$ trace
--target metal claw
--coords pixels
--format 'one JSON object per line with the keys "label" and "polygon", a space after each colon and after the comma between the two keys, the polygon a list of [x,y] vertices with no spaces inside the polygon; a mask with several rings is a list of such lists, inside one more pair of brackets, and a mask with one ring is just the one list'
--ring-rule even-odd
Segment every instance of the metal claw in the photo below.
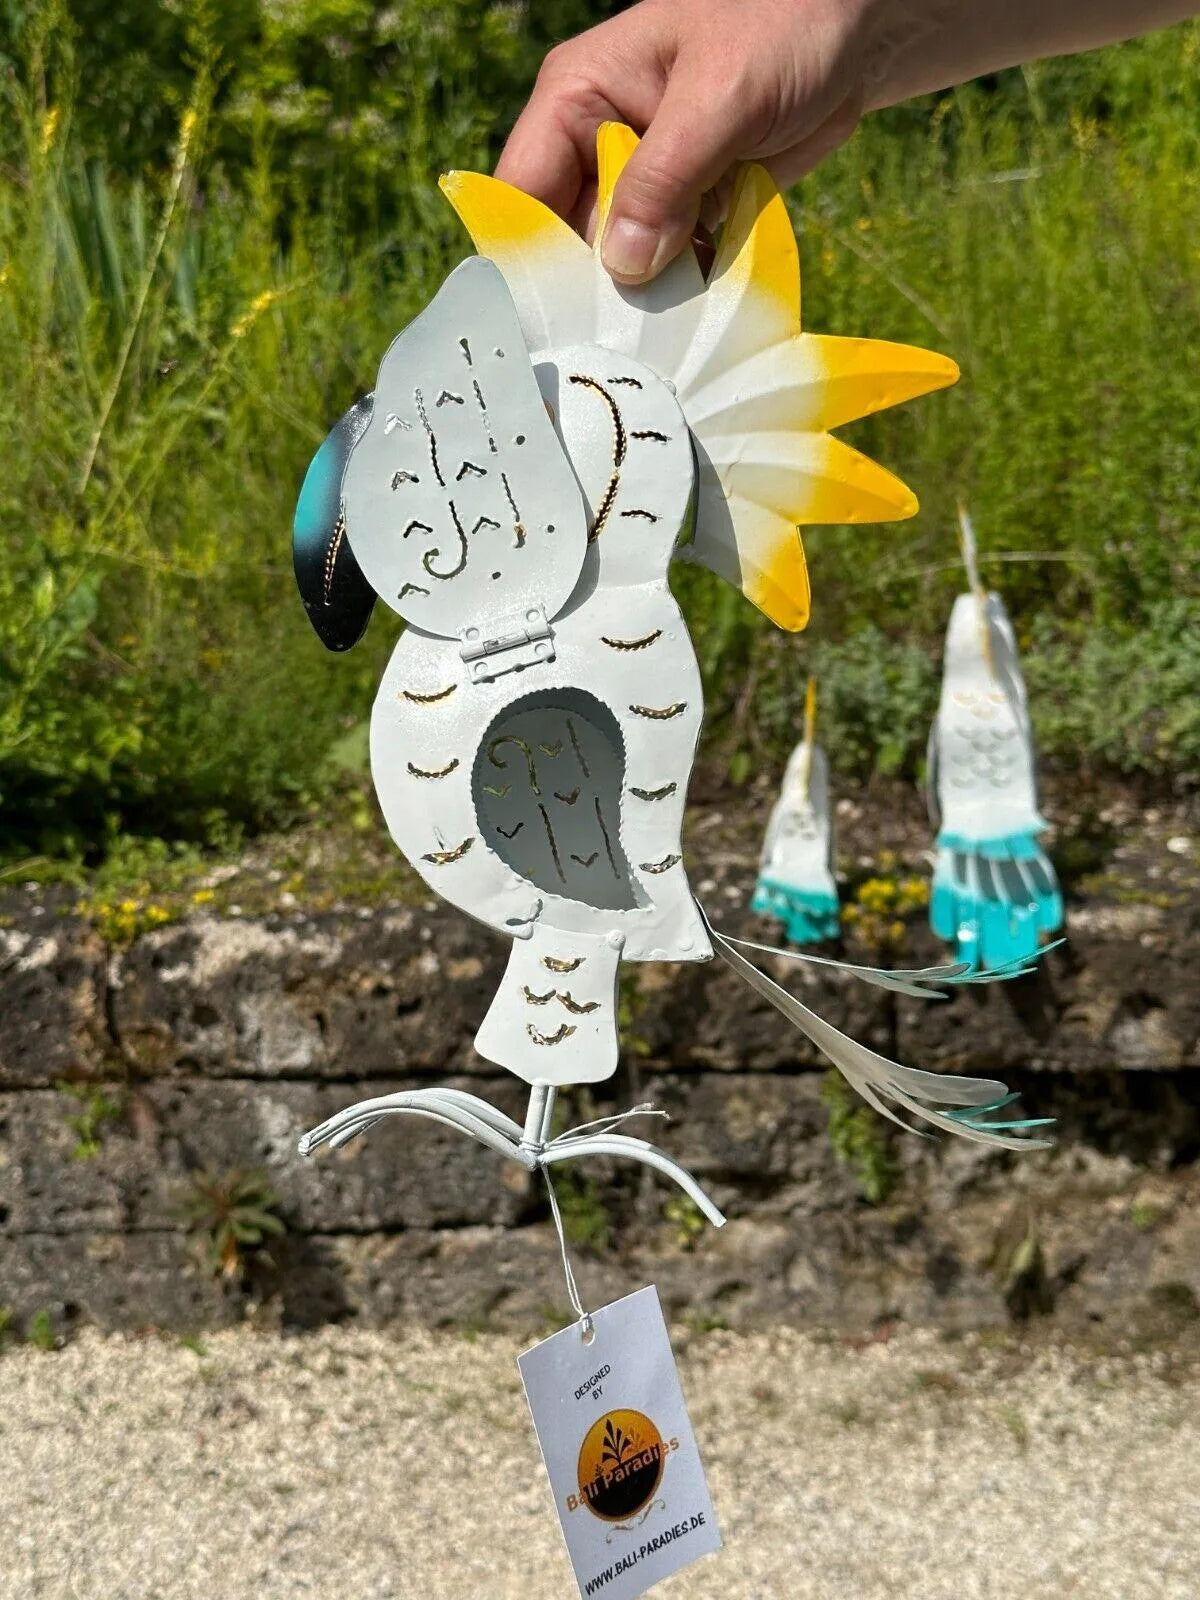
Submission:
{"label": "metal claw", "polygon": [[391,1115],[417,1115],[460,1131],[530,1171],[557,1163],[593,1155],[631,1159],[656,1169],[677,1184],[715,1227],[723,1226],[726,1219],[693,1177],[668,1155],[646,1141],[602,1129],[592,1132],[567,1132],[551,1139],[549,1135],[556,1094],[548,1085],[533,1085],[524,1127],[480,1098],[460,1090],[436,1088],[400,1092],[363,1101],[339,1112],[302,1136],[297,1148],[306,1157],[324,1144],[337,1149]]}

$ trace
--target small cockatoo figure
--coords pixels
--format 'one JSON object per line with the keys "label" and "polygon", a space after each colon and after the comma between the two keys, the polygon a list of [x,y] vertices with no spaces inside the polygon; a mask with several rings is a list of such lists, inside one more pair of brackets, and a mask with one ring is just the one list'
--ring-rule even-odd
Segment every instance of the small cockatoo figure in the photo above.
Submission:
{"label": "small cockatoo figure", "polygon": [[1063,902],[1053,867],[1037,841],[1047,826],[1037,807],[1033,734],[1013,630],[1000,596],[985,591],[979,576],[975,537],[970,519],[960,507],[961,546],[971,589],[955,599],[946,637],[940,704],[929,738],[928,784],[931,812],[938,831],[930,914],[933,931],[956,946],[957,956],[975,969],[1002,971],[1027,962],[1038,953],[1043,936],[1053,935],[1063,924]]}
{"label": "small cockatoo figure", "polygon": [[830,808],[828,762],[824,751],[816,742],[816,681],[811,676],[807,682],[804,738],[790,754],[779,797],[772,810],[765,837],[751,909],[783,922],[789,940],[800,945],[835,939],[839,929],[839,903],[834,873],[834,835]]}
{"label": "small cockatoo figure", "polygon": [[[706,961],[716,951],[831,1054],[871,1099],[891,1098],[968,1137],[1012,1138],[973,1127],[1005,1092],[999,1084],[911,1073],[861,1049],[797,1003],[713,931],[690,891],[680,846],[685,797],[704,708],[695,650],[666,578],[672,558],[702,563],[735,585],[783,629],[800,630],[808,619],[809,589],[799,524],[899,520],[915,513],[916,499],[898,479],[831,435],[832,427],[955,381],[955,363],[921,348],[801,333],[797,247],[784,204],[763,168],[743,168],[708,279],[689,248],[649,287],[616,286],[591,247],[541,203],[489,176],[452,172],[441,186],[478,248],[384,355],[374,393],[351,408],[314,459],[296,511],[296,573],[311,621],[333,649],[354,643],[377,595],[408,622],[386,669],[372,713],[370,764],[391,836],[431,890],[511,940],[507,972],[475,1038],[478,1051],[532,1086],[525,1129],[457,1090],[417,1091],[355,1106],[306,1136],[301,1148],[340,1143],[391,1110],[418,1111],[456,1124],[528,1165],[614,1147],[668,1171],[669,1159],[641,1141],[595,1133],[548,1141],[549,1111],[558,1087],[607,1079],[618,1065],[616,997],[620,961]],[[599,238],[618,176],[638,140],[625,126],[604,124],[597,141]],[[923,992],[929,974],[877,975],[878,981]]]}

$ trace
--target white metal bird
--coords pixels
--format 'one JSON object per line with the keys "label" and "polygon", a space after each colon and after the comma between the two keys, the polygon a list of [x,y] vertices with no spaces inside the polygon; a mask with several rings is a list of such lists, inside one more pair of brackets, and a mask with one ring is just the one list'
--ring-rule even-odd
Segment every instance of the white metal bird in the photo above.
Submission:
{"label": "white metal bird", "polygon": [[939,826],[930,913],[933,931],[955,945],[958,958],[976,969],[1002,971],[1035,957],[1043,939],[1063,926],[1063,904],[1054,870],[1038,841],[1047,826],[1037,806],[1033,733],[1013,630],[1001,597],[985,590],[980,579],[974,531],[968,514],[960,508],[961,547],[971,589],[956,598],[947,631],[939,709],[929,737],[928,785],[933,821]]}
{"label": "white metal bird", "polygon": [[[390,1111],[418,1112],[458,1126],[530,1167],[586,1153],[624,1153],[668,1171],[716,1222],[721,1216],[689,1177],[652,1146],[601,1129],[548,1139],[555,1090],[608,1077],[617,1065],[616,987],[620,960],[727,960],[835,1059],[861,1087],[971,1136],[1013,1141],[1011,1132],[972,1129],[987,1116],[940,1114],[937,1105],[986,1108],[1004,1095],[1002,1084],[909,1073],[862,1051],[764,977],[707,923],[689,888],[680,846],[685,796],[703,711],[700,676],[686,624],[666,582],[673,556],[709,565],[786,629],[805,625],[810,595],[798,523],[886,520],[911,516],[917,503],[903,483],[829,434],[835,425],[955,381],[952,361],[914,347],[801,333],[797,249],[785,208],[766,172],[743,168],[708,281],[689,248],[649,287],[619,288],[581,239],[540,203],[492,178],[455,172],[441,183],[481,254],[456,268],[428,308],[384,355],[374,395],[350,410],[315,458],[296,513],[296,569],[311,620],[334,649],[355,641],[376,593],[408,622],[381,682],[371,722],[372,773],[392,837],[432,890],[513,941],[506,974],[475,1040],[479,1051],[532,1086],[524,1129],[478,1098],[440,1089],[409,1092],[351,1107],[305,1137],[301,1149],[342,1142]],[[638,141],[627,128],[606,123],[598,132],[599,237],[618,174]],[[870,980],[926,992],[930,974],[866,974]]]}
{"label": "white metal bird", "polygon": [[816,681],[811,676],[807,683],[804,736],[789,758],[779,796],[770,814],[761,855],[759,873],[751,904],[752,909],[782,922],[789,940],[797,944],[814,943],[836,938],[839,927],[839,903],[834,870],[834,831],[830,806],[828,761],[825,752],[816,742]]}

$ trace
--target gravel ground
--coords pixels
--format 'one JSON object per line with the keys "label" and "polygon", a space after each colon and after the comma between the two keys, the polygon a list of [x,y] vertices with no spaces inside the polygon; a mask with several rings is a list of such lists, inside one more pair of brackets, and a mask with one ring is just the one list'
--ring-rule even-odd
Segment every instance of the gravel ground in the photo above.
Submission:
{"label": "gravel ground", "polygon": [[[242,1330],[204,1338],[202,1345],[84,1336],[59,1353],[12,1349],[0,1361],[0,1594],[31,1600],[264,1600],[312,1594],[331,1600],[541,1600],[575,1595],[515,1370],[512,1340],[332,1330],[295,1339]],[[1101,1359],[1061,1349],[1031,1350],[908,1334],[862,1349],[782,1331],[744,1339],[724,1332],[678,1339],[683,1377],[726,1541],[724,1551],[664,1583],[656,1594],[705,1600],[1044,1600],[1194,1600],[1200,1592],[1200,1368],[1160,1354]]]}

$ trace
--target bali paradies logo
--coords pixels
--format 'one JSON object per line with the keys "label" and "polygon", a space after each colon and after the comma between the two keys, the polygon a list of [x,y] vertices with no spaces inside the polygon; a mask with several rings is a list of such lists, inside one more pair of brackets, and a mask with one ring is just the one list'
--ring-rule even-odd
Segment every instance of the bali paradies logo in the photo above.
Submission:
{"label": "bali paradies logo", "polygon": [[567,1508],[572,1512],[584,1507],[601,1520],[617,1523],[636,1515],[653,1500],[660,1483],[667,1456],[680,1447],[677,1439],[664,1440],[653,1421],[637,1410],[621,1409],[608,1412],[592,1425],[585,1437],[579,1453],[577,1475],[579,1494],[567,1496]]}

